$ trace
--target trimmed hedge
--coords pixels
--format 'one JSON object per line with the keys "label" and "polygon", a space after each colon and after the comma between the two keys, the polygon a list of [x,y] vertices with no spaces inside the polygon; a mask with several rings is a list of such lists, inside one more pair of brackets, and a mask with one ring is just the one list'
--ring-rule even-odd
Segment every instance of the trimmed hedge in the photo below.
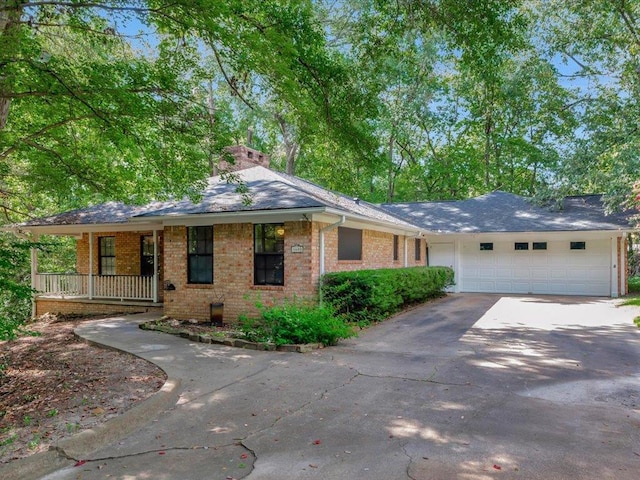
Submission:
{"label": "trimmed hedge", "polygon": [[350,322],[365,323],[381,321],[409,305],[419,303],[443,294],[445,288],[453,284],[453,270],[448,267],[412,267],[408,268],[367,270],[330,273],[323,275],[320,289],[323,301],[331,305],[337,315]]}

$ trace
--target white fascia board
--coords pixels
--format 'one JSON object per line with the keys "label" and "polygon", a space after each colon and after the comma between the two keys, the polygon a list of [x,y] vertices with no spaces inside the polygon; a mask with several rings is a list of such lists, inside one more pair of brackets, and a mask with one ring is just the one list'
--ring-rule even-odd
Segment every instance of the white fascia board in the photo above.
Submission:
{"label": "white fascia board", "polygon": [[188,214],[175,216],[139,217],[130,219],[131,225],[152,218],[166,226],[195,226],[237,223],[270,223],[288,221],[312,221],[328,223],[332,223],[343,216],[347,217],[345,226],[353,228],[363,228],[397,234],[418,236],[423,231],[418,228],[413,229],[409,226],[403,226],[376,220],[363,216],[336,209],[324,207],[279,210],[220,212],[203,214]]}
{"label": "white fascia board", "polygon": [[128,223],[106,224],[85,224],[63,225],[29,226],[20,226],[10,229],[10,231],[27,232],[43,235],[74,236],[80,236],[84,233],[95,232],[111,232],[134,231],[144,231],[163,230],[162,223],[153,222],[155,223],[148,222],[135,224]]}
{"label": "white fascia board", "polygon": [[344,216],[346,217],[345,227],[371,230],[400,235],[413,236],[419,236],[423,234],[424,230],[408,225],[399,225],[389,222],[374,219],[356,214],[348,213],[333,209],[327,209],[327,213],[333,215],[333,222],[337,218]]}
{"label": "white fascia board", "polygon": [[[220,224],[247,223],[271,223],[287,221],[309,221],[314,214],[325,211],[325,207],[279,210],[220,212],[215,213],[197,214],[193,214],[170,216],[162,216],[152,217],[155,221],[161,222],[165,226],[198,226]],[[136,224],[144,220],[143,218],[132,218],[130,224]],[[148,222],[149,217],[145,217]]]}

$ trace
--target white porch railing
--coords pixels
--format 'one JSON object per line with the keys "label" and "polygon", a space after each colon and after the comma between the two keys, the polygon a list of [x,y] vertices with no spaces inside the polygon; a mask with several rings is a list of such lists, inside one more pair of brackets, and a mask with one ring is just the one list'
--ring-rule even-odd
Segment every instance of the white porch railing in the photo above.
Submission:
{"label": "white porch railing", "polygon": [[154,300],[153,276],[117,275],[96,275],[92,276],[81,274],[67,274],[37,273],[36,278],[36,288],[41,295],[50,295],[68,297],[89,297],[89,285],[90,277],[93,283],[92,298],[107,298],[123,300]]}

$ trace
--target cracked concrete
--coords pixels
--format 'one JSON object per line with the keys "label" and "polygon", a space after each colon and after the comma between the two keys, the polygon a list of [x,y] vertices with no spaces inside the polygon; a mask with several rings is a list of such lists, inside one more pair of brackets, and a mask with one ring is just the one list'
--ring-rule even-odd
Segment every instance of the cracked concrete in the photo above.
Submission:
{"label": "cracked concrete", "polygon": [[[116,319],[88,324],[78,333],[92,340],[129,351],[159,364],[179,386],[173,403],[159,410],[153,420],[99,447],[65,459],[51,451],[46,458],[57,470],[42,479],[216,479],[391,479],[395,480],[520,478],[553,480],[566,478],[635,479],[640,465],[640,413],[637,394],[640,375],[640,334],[631,321],[640,308],[616,309],[612,300],[541,297],[507,297],[465,294],[453,295],[405,313],[335,347],[306,354],[252,351],[199,343],[136,328],[141,318]],[[554,325],[543,325],[550,308],[554,310]],[[567,317],[567,329],[557,319],[578,312],[582,318]],[[522,318],[532,318],[531,326],[523,325]]]}

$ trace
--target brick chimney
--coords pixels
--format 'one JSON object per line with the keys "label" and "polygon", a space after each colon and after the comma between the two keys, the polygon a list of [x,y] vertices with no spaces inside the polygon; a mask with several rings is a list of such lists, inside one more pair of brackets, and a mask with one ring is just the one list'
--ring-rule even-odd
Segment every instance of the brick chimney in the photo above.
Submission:
{"label": "brick chimney", "polygon": [[269,168],[270,160],[270,156],[263,153],[255,149],[242,145],[234,145],[226,148],[227,152],[231,154],[235,159],[235,163],[231,164],[224,160],[220,160],[218,168],[214,168],[214,175],[217,175],[221,169],[232,171],[236,171],[254,167],[257,166],[261,166],[265,168]]}

